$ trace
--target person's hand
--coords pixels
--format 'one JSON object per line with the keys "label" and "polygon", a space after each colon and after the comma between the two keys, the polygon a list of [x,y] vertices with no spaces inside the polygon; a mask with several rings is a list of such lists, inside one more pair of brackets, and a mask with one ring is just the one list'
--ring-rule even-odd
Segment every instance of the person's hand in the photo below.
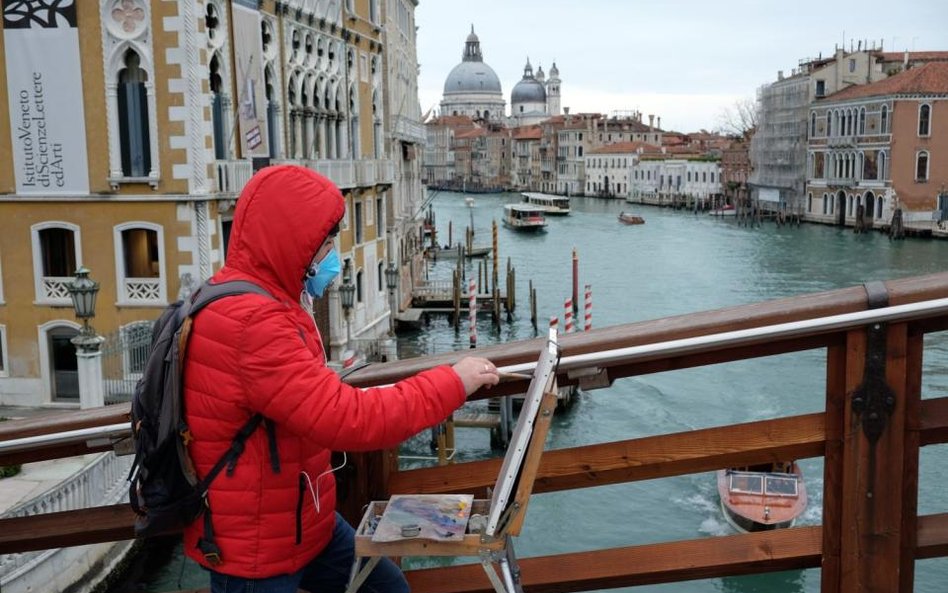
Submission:
{"label": "person's hand", "polygon": [[499,375],[496,366],[487,359],[480,357],[465,357],[452,367],[461,379],[467,396],[469,396],[480,388],[486,385],[489,386],[496,385],[499,381]]}

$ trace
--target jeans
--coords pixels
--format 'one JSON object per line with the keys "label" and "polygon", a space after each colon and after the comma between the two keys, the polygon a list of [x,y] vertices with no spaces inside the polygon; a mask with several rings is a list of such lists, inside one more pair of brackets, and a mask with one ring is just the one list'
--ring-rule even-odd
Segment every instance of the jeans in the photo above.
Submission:
{"label": "jeans", "polygon": [[[298,589],[315,593],[343,593],[348,583],[354,559],[354,529],[337,512],[334,532],[332,538],[324,550],[308,564],[296,573],[260,579],[250,579],[226,575],[211,571],[211,593],[297,593]],[[382,559],[359,589],[360,593],[409,593],[408,585],[399,567],[387,557]]]}

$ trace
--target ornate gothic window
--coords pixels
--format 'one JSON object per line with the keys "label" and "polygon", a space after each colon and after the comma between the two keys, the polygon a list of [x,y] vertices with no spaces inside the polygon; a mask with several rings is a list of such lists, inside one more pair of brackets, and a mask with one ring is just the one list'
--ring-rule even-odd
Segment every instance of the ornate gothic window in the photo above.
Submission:
{"label": "ornate gothic window", "polygon": [[154,185],[158,182],[158,137],[151,39],[149,5],[141,0],[108,0],[101,3],[103,57],[106,74],[106,100],[109,143],[109,167],[112,186],[129,181],[139,182],[144,180]]}

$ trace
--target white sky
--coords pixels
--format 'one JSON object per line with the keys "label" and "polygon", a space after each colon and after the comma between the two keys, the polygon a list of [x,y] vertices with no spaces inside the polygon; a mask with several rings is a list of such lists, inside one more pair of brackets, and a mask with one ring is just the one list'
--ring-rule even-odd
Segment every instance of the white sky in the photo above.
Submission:
{"label": "white sky", "polygon": [[508,110],[511,89],[522,77],[527,56],[535,69],[541,64],[547,74],[554,59],[560,71],[562,104],[573,112],[595,112],[609,114],[616,110],[641,110],[645,122],[649,113],[661,117],[663,129],[689,132],[720,127],[722,111],[740,100],[753,98],[759,85],[775,81],[779,69],[788,74],[804,58],[832,55],[835,45],[866,40],[884,43],[884,51],[921,50],[948,51],[948,0],[821,0],[580,0],[420,0],[415,15],[418,28],[419,94],[423,113],[440,104],[445,78],[461,59],[464,43],[473,23],[485,60],[499,76]]}

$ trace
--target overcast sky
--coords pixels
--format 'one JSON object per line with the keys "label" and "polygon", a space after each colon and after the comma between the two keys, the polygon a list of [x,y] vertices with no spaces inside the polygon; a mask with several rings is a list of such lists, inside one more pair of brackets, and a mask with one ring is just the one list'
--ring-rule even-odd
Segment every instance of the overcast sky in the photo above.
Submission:
{"label": "overcast sky", "polygon": [[560,71],[562,104],[573,112],[641,111],[646,122],[650,112],[662,118],[663,129],[688,132],[719,127],[721,112],[739,100],[754,97],[758,86],[776,80],[778,69],[788,74],[803,59],[831,55],[835,46],[866,41],[884,44],[885,51],[948,50],[948,0],[865,0],[858,2],[831,0],[584,0],[421,0],[415,12],[418,27],[419,91],[422,113],[440,104],[445,78],[461,59],[464,43],[472,24],[479,38],[484,60],[499,76],[509,113],[510,90],[522,77],[526,58],[547,73],[554,59]]}

